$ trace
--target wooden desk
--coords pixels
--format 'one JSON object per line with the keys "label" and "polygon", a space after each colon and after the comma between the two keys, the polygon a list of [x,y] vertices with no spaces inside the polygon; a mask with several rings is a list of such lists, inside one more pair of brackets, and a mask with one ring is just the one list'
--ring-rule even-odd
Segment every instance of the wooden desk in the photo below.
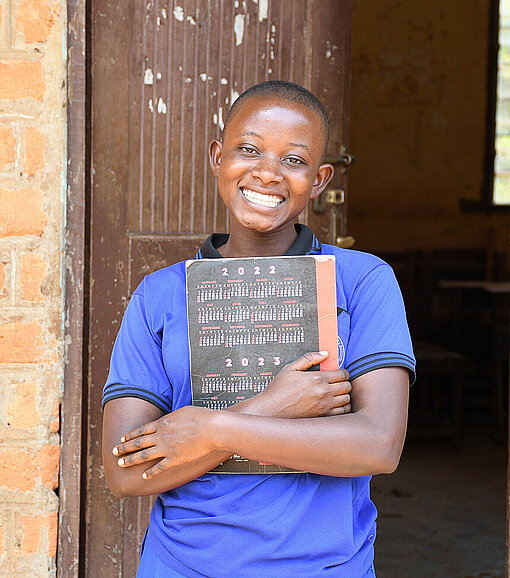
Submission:
{"label": "wooden desk", "polygon": [[439,282],[439,287],[446,289],[478,289],[493,294],[510,294],[510,282],[486,281],[464,280],[443,280]]}

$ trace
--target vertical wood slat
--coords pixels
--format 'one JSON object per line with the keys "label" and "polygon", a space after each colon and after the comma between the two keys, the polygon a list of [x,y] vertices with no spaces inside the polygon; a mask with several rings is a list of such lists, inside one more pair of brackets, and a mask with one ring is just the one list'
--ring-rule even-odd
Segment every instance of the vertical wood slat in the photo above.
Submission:
{"label": "vertical wood slat", "polygon": [[83,348],[85,255],[86,153],[86,15],[85,4],[79,0],[67,0],[68,31],[67,36],[67,125],[68,147],[67,187],[66,250],[65,322],[65,345],[64,388],[62,405],[60,494],[57,572],[59,578],[77,578],[79,572],[80,550],[81,471],[83,406],[82,390],[83,382],[82,352]]}
{"label": "vertical wood slat", "polygon": [[101,576],[113,578],[122,576],[123,538],[122,510],[117,499],[108,491],[102,465],[101,444],[102,413],[101,408],[102,390],[108,368],[111,347],[119,327],[127,299],[129,242],[126,233],[126,214],[125,207],[128,161],[127,146],[129,130],[128,101],[130,54],[128,49],[130,40],[129,15],[124,3],[107,0],[91,0],[91,23],[93,31],[91,72],[92,78],[92,132],[91,136],[92,158],[92,171],[90,241],[90,315],[88,353],[88,402],[85,411],[87,418],[85,426],[87,458],[87,483],[85,489],[85,522],[86,530],[84,575],[95,578]]}
{"label": "vertical wood slat", "polygon": [[[341,145],[348,146],[350,83],[350,67],[344,64],[350,62],[351,40],[352,3],[341,0],[331,0],[328,4],[328,11],[320,10],[321,0],[310,0],[310,15],[309,19],[310,31],[310,90],[323,102],[331,122],[331,133],[327,156],[332,159],[338,159],[341,155]],[[322,240],[335,243],[331,235],[332,228],[329,220],[325,222],[324,217],[313,212],[309,206],[308,223],[318,234]],[[341,165],[336,164],[335,175],[329,188],[340,188],[348,192],[347,174],[342,171]],[[341,216],[338,234],[345,235],[346,214],[348,203],[348,196],[346,193],[344,204],[340,205]],[[335,14],[336,18],[332,18],[330,14]]]}

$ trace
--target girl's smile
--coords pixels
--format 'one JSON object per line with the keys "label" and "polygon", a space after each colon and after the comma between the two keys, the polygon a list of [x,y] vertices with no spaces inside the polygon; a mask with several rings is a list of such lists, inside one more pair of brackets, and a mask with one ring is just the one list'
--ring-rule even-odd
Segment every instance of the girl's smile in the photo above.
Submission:
{"label": "girl's smile", "polygon": [[281,196],[267,193],[262,194],[250,189],[246,188],[240,188],[241,193],[251,202],[255,204],[264,206],[269,207],[276,207],[285,200]]}

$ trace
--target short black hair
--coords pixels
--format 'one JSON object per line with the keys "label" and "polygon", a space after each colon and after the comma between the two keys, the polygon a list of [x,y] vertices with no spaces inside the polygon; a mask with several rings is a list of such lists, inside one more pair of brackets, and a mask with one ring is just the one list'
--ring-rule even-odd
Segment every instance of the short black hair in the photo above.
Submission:
{"label": "short black hair", "polygon": [[224,124],[223,133],[227,129],[229,122],[232,120],[243,101],[253,97],[266,96],[274,97],[288,101],[301,104],[315,113],[320,117],[323,130],[324,146],[323,158],[325,156],[330,134],[330,123],[327,112],[322,104],[316,96],[308,90],[302,86],[288,81],[276,80],[270,80],[252,86],[242,93],[233,103],[230,109]]}

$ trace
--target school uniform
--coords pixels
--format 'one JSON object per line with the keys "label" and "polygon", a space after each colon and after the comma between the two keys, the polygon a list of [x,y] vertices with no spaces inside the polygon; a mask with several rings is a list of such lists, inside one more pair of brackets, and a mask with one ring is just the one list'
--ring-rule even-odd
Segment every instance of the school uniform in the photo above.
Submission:
{"label": "school uniform", "polygon": [[[208,474],[160,495],[154,504],[146,537],[139,576],[170,576],[169,567],[179,576],[222,578],[226,576],[261,577],[306,577],[325,576],[352,578],[372,575],[377,511],[370,498],[370,476],[347,478],[305,473],[277,474]],[[132,295],[113,349],[109,376],[103,392],[103,404],[118,397],[136,397],[151,402],[166,413],[191,404],[191,398],[184,261],[147,276]],[[320,243],[307,226],[295,225],[299,236],[286,255],[322,254],[336,256],[339,365],[350,371],[350,381],[377,368],[399,366],[409,370],[411,384],[414,380],[415,363],[401,295],[391,267],[375,256]],[[228,236],[215,234],[207,239],[195,258],[222,258],[218,249],[227,241]],[[154,574],[141,573],[155,564],[148,559],[159,560],[162,569]]]}

